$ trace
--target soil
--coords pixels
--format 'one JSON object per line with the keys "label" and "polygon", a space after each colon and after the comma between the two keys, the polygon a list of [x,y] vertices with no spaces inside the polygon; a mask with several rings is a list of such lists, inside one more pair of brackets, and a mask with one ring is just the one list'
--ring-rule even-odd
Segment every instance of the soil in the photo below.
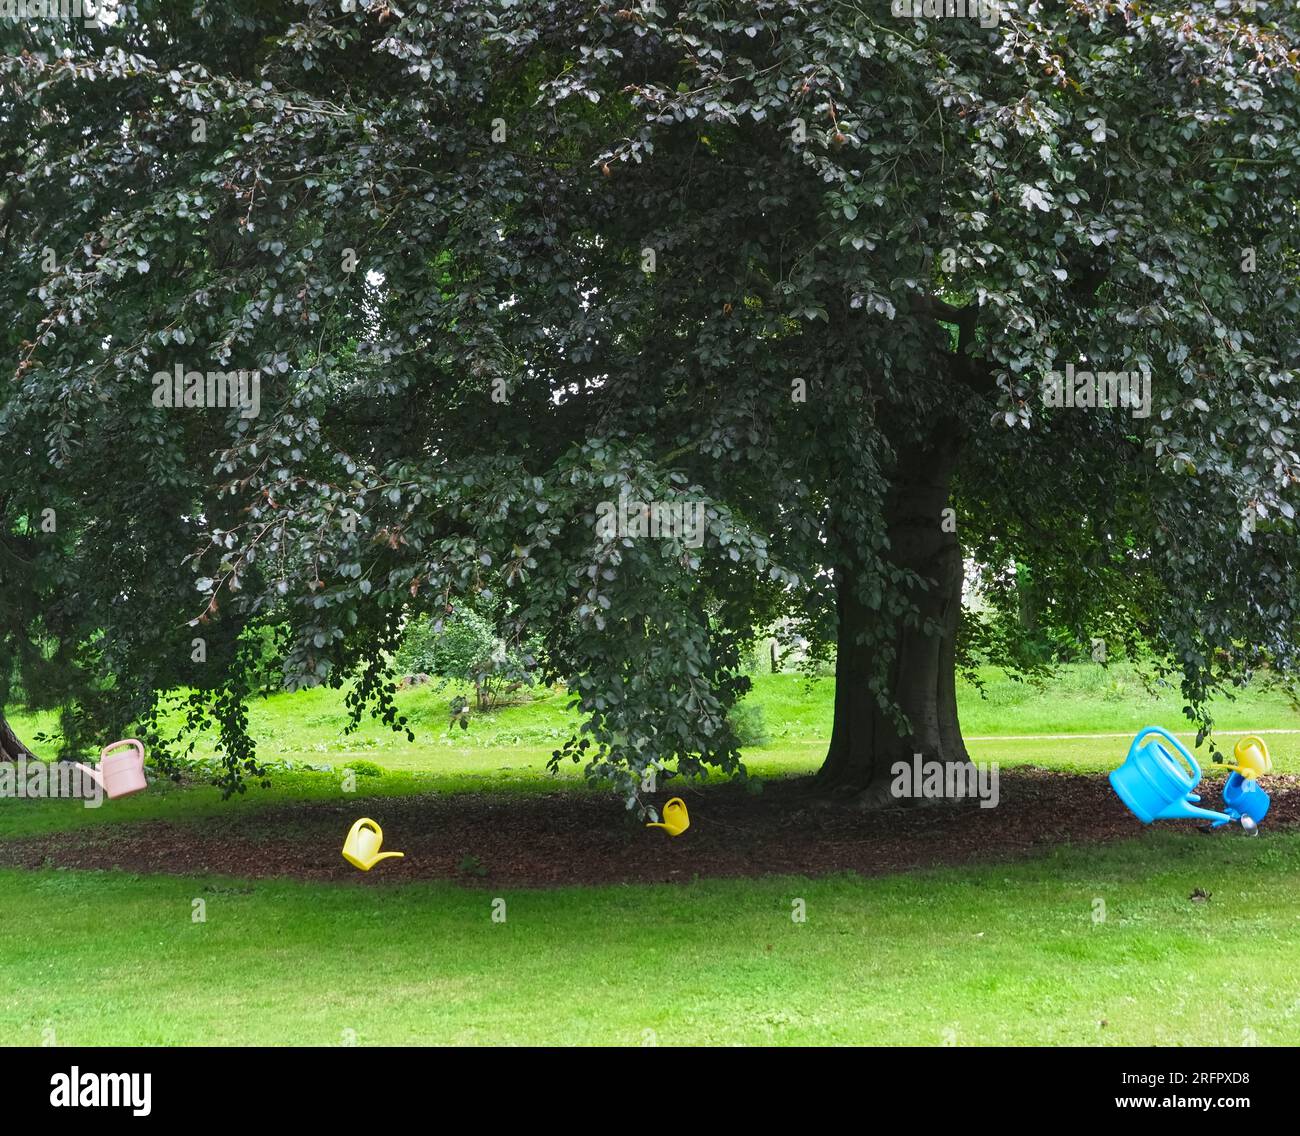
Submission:
{"label": "soil", "polygon": [[[866,813],[816,803],[808,779],[768,782],[761,795],[733,785],[677,791],[687,802],[692,825],[677,838],[642,826],[617,800],[602,794],[559,792],[539,796],[497,793],[362,798],[241,810],[196,821],[99,824],[85,829],[0,842],[0,866],[119,869],[143,873],[200,874],[348,881],[379,886],[416,880],[453,880],[469,887],[538,887],[629,882],[687,882],[697,878],[848,873],[879,875],[933,866],[1018,859],[1067,844],[1103,843],[1137,837],[1144,828],[1118,800],[1105,777],[1020,769],[1000,772],[1000,804],[985,810],[972,802]],[[362,873],[343,860],[339,850],[353,820],[370,815],[384,828],[384,849],[405,852],[405,858],[385,861]],[[1260,834],[1300,826],[1300,775],[1278,775],[1261,780],[1273,800]],[[1247,839],[1235,825],[1207,834],[1206,839]],[[1215,809],[1220,798],[1216,784],[1206,784],[1203,805]],[[1160,825],[1194,832],[1194,821],[1174,821]]]}

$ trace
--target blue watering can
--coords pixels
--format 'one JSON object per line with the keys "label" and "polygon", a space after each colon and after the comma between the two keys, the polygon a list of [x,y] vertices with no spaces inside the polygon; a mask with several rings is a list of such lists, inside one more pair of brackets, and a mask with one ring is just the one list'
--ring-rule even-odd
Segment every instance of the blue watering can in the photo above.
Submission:
{"label": "blue watering can", "polygon": [[[1187,818],[1207,820],[1219,825],[1239,818],[1197,807],[1190,803],[1201,800],[1194,790],[1203,775],[1193,755],[1170,733],[1159,726],[1149,726],[1140,731],[1131,745],[1124,763],[1109,775],[1110,783],[1124,804],[1144,823],[1164,819]],[[1145,740],[1157,734],[1160,740]]]}
{"label": "blue watering can", "polygon": [[[1225,810],[1231,818],[1239,821],[1244,831],[1256,834],[1258,826],[1268,811],[1271,801],[1269,794],[1260,785],[1256,779],[1243,777],[1240,773],[1233,772],[1225,783],[1223,793]],[[1218,821],[1215,828],[1226,822]]]}

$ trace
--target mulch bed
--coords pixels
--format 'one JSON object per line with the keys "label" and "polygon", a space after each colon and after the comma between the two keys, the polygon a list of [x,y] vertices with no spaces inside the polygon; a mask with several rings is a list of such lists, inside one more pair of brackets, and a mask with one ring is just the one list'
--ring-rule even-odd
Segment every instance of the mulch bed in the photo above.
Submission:
{"label": "mulch bed", "polygon": [[[688,882],[697,877],[743,877],[773,874],[821,875],[848,871],[874,876],[933,866],[1017,859],[1065,844],[1102,843],[1136,837],[1144,828],[1116,798],[1105,777],[1020,769],[1000,772],[1000,805],[984,810],[973,803],[866,813],[815,804],[807,780],[773,781],[757,796],[735,786],[680,791],[690,810],[691,827],[678,838],[642,826],[609,795],[560,792],[540,796],[494,793],[346,799],[244,810],[195,822],[112,823],[80,830],[0,842],[0,865],[329,880],[378,885],[433,879],[455,880],[469,887],[549,886],[635,882]],[[351,823],[360,816],[372,816],[384,829],[384,849],[405,852],[405,858],[384,861],[366,874],[345,863],[339,852]],[[1280,775],[1262,780],[1274,799],[1261,833],[1300,826],[1300,776]],[[1209,839],[1245,839],[1235,825],[1205,836]],[[1218,786],[1204,784],[1203,805],[1219,806]],[[1193,821],[1165,825],[1193,832]]]}

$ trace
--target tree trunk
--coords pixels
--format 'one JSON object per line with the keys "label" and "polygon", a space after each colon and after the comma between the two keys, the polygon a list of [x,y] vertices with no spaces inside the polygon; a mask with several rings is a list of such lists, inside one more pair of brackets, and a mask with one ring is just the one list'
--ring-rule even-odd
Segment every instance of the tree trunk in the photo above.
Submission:
{"label": "tree trunk", "polygon": [[908,720],[909,730],[900,731],[893,716],[883,710],[871,688],[873,647],[860,641],[860,635],[889,617],[864,605],[858,593],[859,573],[850,565],[837,568],[838,645],[833,731],[828,753],[817,779],[822,789],[866,809],[918,803],[915,798],[901,799],[891,791],[896,761],[910,764],[917,753],[926,761],[969,763],[957,717],[955,662],[956,634],[960,617],[963,565],[954,523],[944,523],[957,451],[956,439],[936,439],[933,444],[901,455],[885,510],[890,562],[930,582],[928,587],[914,587],[908,596],[920,611],[919,619],[897,619],[887,637],[895,649],[885,686]]}
{"label": "tree trunk", "polygon": [[1028,567],[1016,561],[1016,584],[1019,620],[1022,630],[1029,636],[1036,634],[1038,626],[1037,607],[1036,599],[1033,594]]}
{"label": "tree trunk", "polygon": [[34,755],[27,749],[14,733],[3,713],[0,713],[0,761],[15,761],[20,758],[34,759]]}

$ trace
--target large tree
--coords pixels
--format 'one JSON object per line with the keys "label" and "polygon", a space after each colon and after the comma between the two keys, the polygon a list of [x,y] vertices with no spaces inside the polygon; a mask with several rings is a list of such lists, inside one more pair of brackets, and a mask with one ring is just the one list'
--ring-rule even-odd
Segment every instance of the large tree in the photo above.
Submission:
{"label": "large tree", "polygon": [[[837,646],[835,726],[821,781],[866,806],[887,802],[892,762],[911,755],[966,761],[956,710],[964,558],[986,574],[995,600],[1032,575],[1040,616],[1085,638],[1103,629],[1145,637],[1180,670],[1190,710],[1261,663],[1290,667],[1296,644],[1296,394],[1300,19],[1289,7],[1099,1],[999,3],[997,26],[825,0],[613,5],[588,3],[269,4],[237,0],[220,14],[181,3],[122,4],[110,29],[23,28],[0,69],[7,314],[0,333],[12,366],[0,402],[4,446],[2,675],[52,663],[85,723],[134,721],[179,682],[192,686],[191,712],[221,721],[233,783],[253,763],[243,728],[251,626],[287,623],[291,684],[361,678],[353,700],[395,720],[383,665],[404,617],[494,595],[506,635],[540,634],[546,671],[570,682],[584,729],[563,751],[632,793],[645,766],[738,768],[727,708],[745,691],[740,652],[757,627],[786,614],[819,652]],[[153,375],[184,370],[260,370],[260,413],[155,405]],[[1140,407],[1044,404],[1046,375],[1067,369],[1150,374],[1150,415]],[[704,542],[608,533],[599,522],[620,498],[705,507]],[[998,602],[964,634],[1007,645],[1022,629],[1018,605]],[[191,662],[193,637],[213,639],[206,664]]]}

